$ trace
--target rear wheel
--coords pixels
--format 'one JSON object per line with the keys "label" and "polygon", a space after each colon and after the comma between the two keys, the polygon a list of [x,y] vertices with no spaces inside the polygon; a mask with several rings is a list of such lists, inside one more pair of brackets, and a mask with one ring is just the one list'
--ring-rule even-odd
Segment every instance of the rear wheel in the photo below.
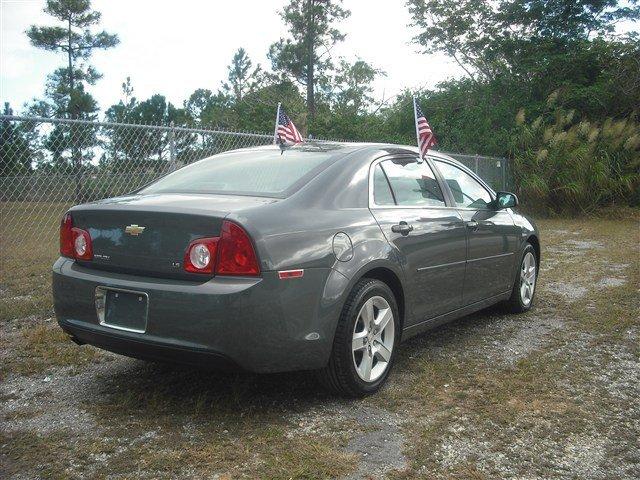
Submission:
{"label": "rear wheel", "polygon": [[371,279],[363,279],[354,286],[343,309],[336,331],[331,357],[327,366],[319,372],[320,381],[330,389],[344,395],[356,397],[374,393],[381,387],[389,374],[394,360],[397,341],[399,334],[399,316],[396,300],[390,288],[382,281]]}
{"label": "rear wheel", "polygon": [[514,313],[521,313],[531,309],[533,303],[537,278],[537,262],[535,250],[531,244],[527,243],[522,256],[519,270],[514,283],[511,296],[506,303],[507,308]]}

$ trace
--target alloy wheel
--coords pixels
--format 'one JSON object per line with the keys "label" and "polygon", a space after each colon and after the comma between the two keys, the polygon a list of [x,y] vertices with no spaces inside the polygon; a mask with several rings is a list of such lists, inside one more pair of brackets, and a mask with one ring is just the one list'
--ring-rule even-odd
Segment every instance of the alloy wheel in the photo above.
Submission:
{"label": "alloy wheel", "polygon": [[528,251],[525,255],[522,262],[520,276],[520,292],[522,304],[526,307],[529,306],[533,298],[536,280],[536,267],[535,258],[532,252]]}
{"label": "alloy wheel", "polygon": [[380,378],[388,368],[391,357],[395,339],[395,324],[392,310],[387,300],[380,296],[375,296],[368,299],[361,308],[354,326],[352,341],[352,357],[358,376],[366,382],[373,382]]}

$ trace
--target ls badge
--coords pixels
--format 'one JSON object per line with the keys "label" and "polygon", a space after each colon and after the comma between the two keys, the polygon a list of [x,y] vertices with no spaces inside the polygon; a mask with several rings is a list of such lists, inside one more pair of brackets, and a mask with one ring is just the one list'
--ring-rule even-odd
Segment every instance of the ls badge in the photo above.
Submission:
{"label": "ls badge", "polygon": [[135,236],[137,236],[141,234],[145,229],[145,227],[139,226],[135,224],[134,224],[127,226],[125,229],[125,233]]}

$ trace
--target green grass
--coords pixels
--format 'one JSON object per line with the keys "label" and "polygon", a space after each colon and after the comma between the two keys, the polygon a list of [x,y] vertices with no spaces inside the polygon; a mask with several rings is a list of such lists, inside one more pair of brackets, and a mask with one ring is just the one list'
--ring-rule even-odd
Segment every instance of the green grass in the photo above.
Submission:
{"label": "green grass", "polygon": [[[535,317],[563,317],[567,330],[557,333],[543,349],[531,353],[510,367],[472,358],[443,358],[422,350],[420,358],[404,359],[396,368],[403,371],[404,381],[373,399],[377,403],[407,414],[415,420],[407,424],[406,435],[409,440],[406,452],[412,463],[407,470],[396,474],[397,478],[423,478],[425,471],[439,471],[446,478],[493,478],[501,474],[484,465],[482,473],[474,462],[443,469],[439,459],[434,456],[458,419],[478,430],[481,438],[487,434],[498,452],[508,451],[514,436],[522,436],[535,429],[537,441],[560,445],[574,435],[588,434],[595,428],[606,432],[611,426],[602,416],[617,401],[601,392],[586,399],[581,393],[598,372],[574,355],[570,347],[577,334],[587,335],[586,355],[598,345],[619,346],[632,341],[625,338],[628,329],[640,326],[639,266],[640,224],[636,215],[627,220],[595,219],[558,219],[541,221],[543,261],[556,266],[543,271],[539,279],[536,310],[519,317],[524,322]],[[569,254],[566,258],[556,248],[568,239],[601,243],[601,248],[591,249],[584,255]],[[545,284],[564,284],[585,286],[587,293],[575,301],[543,289]],[[612,276],[622,278],[625,284],[607,288],[594,286],[598,281]],[[553,476],[539,458],[531,458],[539,476]],[[633,444],[636,432],[621,428],[621,438]],[[469,342],[470,349],[476,339],[455,338],[456,342]],[[637,345],[627,345],[636,355],[636,362],[640,357]],[[524,476],[533,474],[529,468],[519,473]],[[606,371],[606,363],[597,367]]]}
{"label": "green grass", "polygon": [[51,302],[50,275],[51,267],[58,256],[58,229],[61,216],[71,206],[67,204],[58,204],[26,202],[0,202],[0,322],[32,316],[49,316],[53,315]]}
{"label": "green grass", "polygon": [[[45,435],[23,427],[4,431],[0,440],[0,478],[16,474],[47,478],[103,478],[111,474],[123,478],[173,478],[183,476],[233,478],[335,478],[354,472],[361,458],[345,449],[349,440],[374,427],[354,421],[361,406],[393,412],[401,416],[408,467],[388,474],[393,478],[496,478],[503,474],[497,466],[487,463],[481,455],[486,442],[492,457],[510,459],[516,476],[550,478],[559,474],[549,452],[577,437],[603,431],[633,446],[638,434],[608,415],[624,406],[621,399],[593,384],[615,359],[605,353],[625,348],[640,357],[637,344],[628,332],[639,327],[640,243],[640,216],[633,212],[625,218],[551,219],[540,221],[543,265],[534,311],[508,319],[513,330],[549,319],[562,320],[562,328],[548,334],[544,343],[509,364],[486,357],[492,343],[508,342],[511,330],[493,335],[491,328],[504,319],[498,310],[480,313],[403,345],[389,385],[377,395],[361,401],[338,401],[319,390],[312,377],[305,373],[264,376],[250,375],[221,375],[127,361],[114,361],[115,368],[87,370],[88,366],[113,359],[90,346],[79,347],[69,341],[52,320],[49,271],[56,254],[55,233],[47,245],[34,240],[19,243],[18,251],[32,253],[27,262],[3,251],[2,295],[0,299],[2,376],[28,383],[42,375],[63,376],[99,372],[77,408],[95,423],[95,430],[79,434],[60,427]],[[442,462],[443,443],[454,440],[469,443],[477,450],[451,465]],[[25,405],[2,418],[7,422],[36,421],[44,409],[25,400]],[[319,434],[301,427],[297,420],[328,404],[334,409],[318,415]],[[575,300],[564,295],[552,285],[584,286],[586,293]],[[536,447],[510,458],[513,447],[524,439]],[[17,243],[13,229],[6,226],[1,231],[3,242]],[[613,277],[625,280],[618,286],[597,287],[599,281]],[[585,253],[568,242],[573,240],[599,246]],[[51,218],[47,228],[57,229],[57,218]],[[32,206],[22,210],[27,217]]]}

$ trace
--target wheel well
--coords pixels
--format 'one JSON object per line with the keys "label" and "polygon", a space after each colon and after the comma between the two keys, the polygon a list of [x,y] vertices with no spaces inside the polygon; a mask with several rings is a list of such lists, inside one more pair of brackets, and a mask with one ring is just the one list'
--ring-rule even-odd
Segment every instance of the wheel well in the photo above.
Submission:
{"label": "wheel well", "polygon": [[533,247],[536,255],[537,267],[538,270],[539,268],[541,258],[540,245],[539,240],[536,235],[532,235],[528,237],[527,242],[530,243]]}
{"label": "wheel well", "polygon": [[401,327],[404,323],[405,313],[405,301],[403,288],[400,280],[392,270],[383,267],[379,267],[371,270],[362,275],[362,278],[370,278],[379,280],[389,286],[393,293],[398,305]]}

